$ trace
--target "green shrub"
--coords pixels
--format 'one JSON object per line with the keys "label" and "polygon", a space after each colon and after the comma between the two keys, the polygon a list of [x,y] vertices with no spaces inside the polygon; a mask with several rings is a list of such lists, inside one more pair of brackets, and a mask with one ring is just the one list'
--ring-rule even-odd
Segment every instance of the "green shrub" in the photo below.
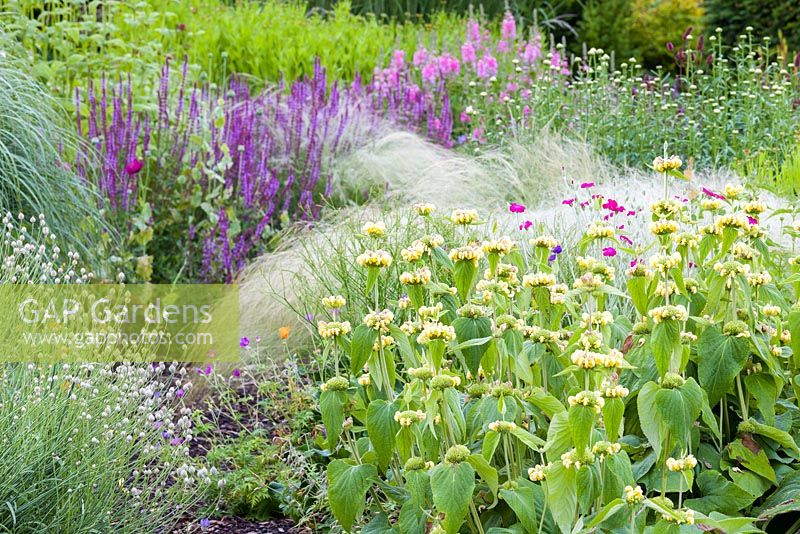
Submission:
{"label": "green shrub", "polygon": [[792,0],[704,0],[703,4],[706,12],[707,24],[709,28],[721,27],[727,40],[735,41],[739,35],[745,33],[746,27],[757,28],[760,34],[772,38],[775,44],[779,36],[785,38],[791,52],[800,50],[800,4]]}

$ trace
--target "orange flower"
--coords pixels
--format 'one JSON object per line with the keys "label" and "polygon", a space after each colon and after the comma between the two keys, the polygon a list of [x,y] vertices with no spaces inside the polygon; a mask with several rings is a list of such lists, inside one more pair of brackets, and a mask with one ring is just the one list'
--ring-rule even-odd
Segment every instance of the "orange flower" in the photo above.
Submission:
{"label": "orange flower", "polygon": [[284,340],[289,338],[290,331],[290,327],[288,326],[283,326],[278,329],[279,338]]}

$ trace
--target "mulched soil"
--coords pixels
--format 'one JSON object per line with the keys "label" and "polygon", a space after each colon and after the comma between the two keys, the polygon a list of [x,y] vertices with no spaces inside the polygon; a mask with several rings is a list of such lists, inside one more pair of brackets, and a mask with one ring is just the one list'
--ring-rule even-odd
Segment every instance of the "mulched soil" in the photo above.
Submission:
{"label": "mulched soil", "polygon": [[[272,437],[280,431],[278,427],[282,422],[272,421],[268,414],[263,413],[255,400],[259,397],[255,383],[247,382],[238,387],[237,403],[233,404],[233,408],[237,415],[236,419],[226,410],[210,412],[208,404],[200,397],[196,403],[196,407],[204,410],[204,419],[216,422],[212,431],[195,436],[190,445],[190,456],[195,457],[205,456],[213,443],[238,437],[242,427],[252,431],[258,429],[267,429]],[[209,519],[209,524],[202,529],[196,516],[186,515],[173,530],[171,534],[192,534],[196,533],[213,534],[233,533],[238,534],[306,534],[312,532],[306,528],[295,528],[292,520],[287,518],[278,518],[265,521],[254,521],[240,517],[223,517]]]}
{"label": "mulched soil", "polygon": [[223,517],[225,518],[211,519],[208,526],[204,529],[200,527],[196,519],[178,526],[173,532],[176,534],[193,534],[198,533],[213,534],[303,534],[308,531],[294,528],[292,520],[286,519],[277,519],[261,522],[257,522],[237,517]]}

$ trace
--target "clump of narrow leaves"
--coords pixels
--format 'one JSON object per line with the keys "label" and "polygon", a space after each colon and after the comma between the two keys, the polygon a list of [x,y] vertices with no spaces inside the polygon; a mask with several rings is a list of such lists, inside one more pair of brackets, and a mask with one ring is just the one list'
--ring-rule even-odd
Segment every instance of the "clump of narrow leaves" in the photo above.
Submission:
{"label": "clump of narrow leaves", "polygon": [[[329,508],[347,532],[366,523],[371,531],[408,533],[455,532],[682,532],[688,530],[760,533],[774,517],[799,510],[798,398],[800,390],[800,309],[794,305],[800,291],[800,263],[783,244],[799,236],[800,225],[781,226],[784,235],[767,235],[767,219],[787,212],[773,211],[736,185],[717,192],[705,189],[693,199],[674,199],[669,193],[669,179],[682,177],[679,158],[656,158],[653,167],[663,177],[664,199],[652,205],[651,242],[634,250],[622,245],[611,223],[592,222],[577,243],[568,244],[543,234],[525,243],[495,235],[474,210],[454,210],[445,236],[429,232],[440,226],[434,206],[417,204],[407,230],[419,234],[397,255],[382,249],[386,225],[371,222],[362,229],[364,252],[352,261],[358,274],[347,284],[360,283],[371,309],[360,309],[340,296],[325,297],[318,329],[329,371],[320,388],[319,407],[327,432],[324,445],[331,459],[327,467]],[[619,260],[625,253],[634,259],[624,271]],[[557,258],[553,250],[575,250]]]}

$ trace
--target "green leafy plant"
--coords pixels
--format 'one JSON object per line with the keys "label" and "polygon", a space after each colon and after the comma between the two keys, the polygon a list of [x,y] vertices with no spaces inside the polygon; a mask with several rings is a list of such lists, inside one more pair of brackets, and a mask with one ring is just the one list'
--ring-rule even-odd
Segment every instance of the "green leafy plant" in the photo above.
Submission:
{"label": "green leafy plant", "polygon": [[[474,210],[456,210],[447,218],[438,217],[432,205],[418,205],[405,221],[410,239],[397,255],[384,248],[389,231],[381,222],[366,223],[360,231],[361,253],[340,260],[357,266],[343,281],[354,302],[336,294],[321,300],[317,328],[325,362],[318,406],[328,434],[316,443],[333,458],[327,468],[331,511],[346,531],[360,524],[395,532],[646,532],[678,532],[683,524],[741,532],[757,532],[776,516],[796,510],[796,505],[776,502],[792,488],[800,459],[795,418],[800,368],[794,355],[800,314],[790,303],[796,299],[796,261],[778,242],[780,231],[767,235],[768,219],[777,215],[739,186],[728,185],[722,193],[706,189],[695,200],[677,201],[670,194],[670,180],[684,178],[679,157],[663,157],[652,162],[663,181],[664,197],[651,206],[650,241],[631,247],[607,221],[593,221],[575,242],[564,243],[543,234],[523,244],[489,230]],[[622,277],[608,259],[624,253],[636,259]],[[572,267],[565,270],[557,254],[563,248],[575,249]],[[784,228],[790,239],[800,236],[800,228]]]}

